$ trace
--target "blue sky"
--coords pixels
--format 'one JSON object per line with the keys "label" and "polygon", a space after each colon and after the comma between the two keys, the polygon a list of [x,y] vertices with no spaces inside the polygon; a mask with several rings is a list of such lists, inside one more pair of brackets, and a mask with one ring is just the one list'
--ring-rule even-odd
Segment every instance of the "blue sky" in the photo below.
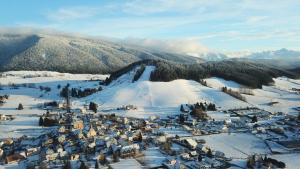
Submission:
{"label": "blue sky", "polygon": [[[123,0],[113,0],[107,1],[91,0],[4,0],[0,2],[0,27],[4,29],[13,27],[26,28],[38,28],[85,34],[87,35],[111,37],[127,39],[144,39],[151,40],[151,43],[165,41],[187,42],[190,48],[206,48],[219,51],[247,51],[272,50],[284,48],[300,50],[300,0],[135,0],[131,1]],[[183,45],[186,43],[182,43],[178,45]]]}

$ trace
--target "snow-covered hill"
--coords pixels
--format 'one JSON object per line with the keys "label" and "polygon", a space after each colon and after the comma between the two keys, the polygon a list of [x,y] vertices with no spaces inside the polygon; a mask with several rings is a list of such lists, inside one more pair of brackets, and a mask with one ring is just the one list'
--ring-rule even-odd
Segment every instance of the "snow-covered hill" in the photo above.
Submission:
{"label": "snow-covered hill", "polygon": [[95,94],[83,99],[82,102],[86,102],[93,101],[98,103],[102,105],[102,107],[117,107],[130,104],[135,105],[141,108],[144,107],[177,107],[181,104],[195,103],[199,101],[206,101],[216,103],[216,105],[225,108],[237,108],[249,106],[247,103],[243,102],[232,97],[220,91],[220,90],[211,88],[204,86],[197,82],[190,80],[176,80],[169,82],[153,82],[149,81],[151,71],[153,71],[155,67],[151,66],[146,66],[146,68],[140,79],[137,82],[133,83],[132,82],[133,77],[138,67],[132,70],[115,80],[101,92]]}

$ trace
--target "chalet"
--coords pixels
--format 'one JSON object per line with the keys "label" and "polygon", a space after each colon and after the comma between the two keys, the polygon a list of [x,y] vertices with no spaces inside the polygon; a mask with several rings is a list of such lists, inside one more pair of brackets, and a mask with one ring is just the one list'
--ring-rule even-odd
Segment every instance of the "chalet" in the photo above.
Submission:
{"label": "chalet", "polygon": [[62,146],[60,145],[59,144],[56,148],[56,152],[59,153],[63,152],[64,151]]}
{"label": "chalet", "polygon": [[71,160],[79,160],[80,156],[79,154],[72,154],[71,156]]}
{"label": "chalet", "polygon": [[58,103],[57,107],[60,109],[62,109],[66,107],[66,104],[62,102]]}
{"label": "chalet", "polygon": [[48,161],[52,161],[57,159],[59,155],[59,153],[51,153],[53,154],[48,154],[47,153],[46,158]]}
{"label": "chalet", "polygon": [[59,133],[65,133],[66,129],[65,130],[65,126],[60,126],[58,130]]}
{"label": "chalet", "polygon": [[128,124],[129,122],[129,121],[127,117],[124,117],[123,120],[123,124]]}
{"label": "chalet", "polygon": [[159,136],[157,137],[156,137],[155,141],[158,145],[159,144],[167,142],[167,137],[165,136]]}
{"label": "chalet", "polygon": [[227,133],[228,131],[228,129],[227,125],[223,125],[222,129],[222,133],[223,132]]}
{"label": "chalet", "polygon": [[3,142],[4,145],[12,145],[14,142],[14,140],[10,138],[6,138],[8,139],[4,139]]}
{"label": "chalet", "polygon": [[148,126],[145,126],[144,131],[147,132],[151,133],[153,129],[152,128],[150,125],[146,125]]}
{"label": "chalet", "polygon": [[91,148],[92,149],[96,147],[96,143],[94,142],[88,144],[88,148]]}
{"label": "chalet", "polygon": [[58,138],[59,143],[63,143],[66,139],[66,136],[64,135],[60,135]]}
{"label": "chalet", "polygon": [[4,115],[6,120],[11,120],[15,119],[15,116],[11,115]]}
{"label": "chalet", "polygon": [[27,151],[26,152],[27,156],[31,156],[37,154],[38,154],[39,149],[37,148],[29,148],[25,150]]}
{"label": "chalet", "polygon": [[87,136],[88,138],[93,137],[97,135],[97,133],[91,125],[90,128],[87,134]]}
{"label": "chalet", "polygon": [[189,154],[188,153],[184,153],[180,155],[182,159],[186,160],[190,160],[191,159]]}
{"label": "chalet", "polygon": [[199,144],[197,147],[198,148],[203,152],[207,154],[210,150],[210,148],[208,146]]}
{"label": "chalet", "polygon": [[84,124],[82,120],[78,120],[78,121],[73,122],[73,128],[76,129],[83,129],[84,128]]}
{"label": "chalet", "polygon": [[118,143],[118,141],[114,138],[110,137],[106,137],[105,139],[106,143],[106,147],[109,147],[115,144],[116,146]]}
{"label": "chalet", "polygon": [[190,154],[190,156],[195,157],[198,155],[197,151],[192,151],[188,154]]}
{"label": "chalet", "polygon": [[16,163],[20,161],[25,159],[25,158],[23,155],[19,154],[12,154],[14,155],[10,155],[6,157],[6,163],[9,164]]}
{"label": "chalet", "polygon": [[122,147],[120,151],[121,155],[122,158],[131,157],[137,154],[137,153],[140,149],[140,146],[137,144],[134,144],[130,145]]}
{"label": "chalet", "polygon": [[7,120],[5,115],[1,114],[0,115],[0,121],[6,121]]}
{"label": "chalet", "polygon": [[186,138],[188,139],[184,139],[183,142],[185,144],[191,149],[196,149],[198,143],[193,139],[191,138]]}

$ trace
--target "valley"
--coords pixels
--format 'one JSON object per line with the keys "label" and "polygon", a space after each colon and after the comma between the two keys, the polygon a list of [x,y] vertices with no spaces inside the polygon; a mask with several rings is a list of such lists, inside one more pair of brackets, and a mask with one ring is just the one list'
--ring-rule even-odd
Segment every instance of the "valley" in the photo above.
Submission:
{"label": "valley", "polygon": [[[221,168],[244,168],[248,165],[266,165],[270,163],[274,165],[284,165],[288,168],[294,168],[299,165],[298,161],[290,158],[299,155],[299,112],[300,94],[296,89],[300,89],[300,80],[283,77],[273,78],[274,84],[267,86],[263,85],[261,89],[252,89],[231,80],[225,80],[219,77],[212,77],[203,79],[204,84],[191,80],[178,79],[167,82],[156,82],[150,81],[151,73],[157,68],[148,64],[137,81],[132,81],[139,67],[138,65],[107,84],[104,83],[109,75],[73,74],[44,71],[19,71],[3,72],[0,77],[1,85],[0,96],[8,95],[8,99],[4,99],[0,107],[1,120],[0,125],[1,154],[4,158],[1,163],[5,168],[14,168],[46,165],[52,168],[64,166],[78,167],[85,164],[91,168],[98,166],[103,167],[121,168],[127,166],[134,168],[169,167],[184,166],[192,168],[198,165]],[[70,89],[97,89],[97,91],[83,97],[72,97],[73,93],[69,93],[70,105],[70,111],[68,111],[66,98],[62,97],[62,90],[66,85]],[[245,102],[221,91],[223,87],[239,92],[244,97]],[[48,126],[41,122],[41,118],[47,118],[56,119],[58,123]],[[6,161],[10,151],[15,151],[16,160]],[[75,127],[75,122],[82,122],[82,128]],[[45,106],[53,101],[57,102],[57,106]],[[71,143],[82,144],[82,146],[72,147]],[[91,103],[97,105],[95,110],[91,107]],[[208,108],[209,103],[214,104],[214,108]],[[133,153],[125,155],[125,149]],[[50,139],[56,143],[45,143]],[[82,136],[77,139],[78,131]],[[34,148],[33,154],[27,153]],[[5,120],[5,116],[14,118]],[[22,110],[17,106],[22,103]],[[37,154],[44,154],[38,158]],[[63,147],[61,151],[57,146]]]}

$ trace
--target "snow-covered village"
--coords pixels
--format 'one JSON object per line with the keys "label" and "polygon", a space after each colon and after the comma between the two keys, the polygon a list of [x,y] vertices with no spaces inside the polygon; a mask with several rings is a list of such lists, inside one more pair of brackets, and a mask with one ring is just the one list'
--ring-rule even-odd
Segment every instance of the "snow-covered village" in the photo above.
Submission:
{"label": "snow-covered village", "polygon": [[0,129],[0,164],[6,168],[200,168],[297,168],[299,155],[300,131],[299,101],[300,97],[292,88],[300,89],[300,81],[282,77],[274,79],[275,83],[271,86],[265,86],[261,89],[252,89],[250,94],[241,94],[247,101],[242,101],[225,93],[222,88],[238,91],[243,87],[235,82],[217,78],[204,79],[205,85],[189,80],[177,80],[169,82],[150,82],[149,77],[155,66],[147,66],[138,80],[132,82],[138,67],[129,71],[106,85],[107,75],[81,75],[51,72],[35,72],[31,71],[13,72],[4,72],[1,76],[1,88],[0,92],[1,100],[0,112],[1,116]]}

